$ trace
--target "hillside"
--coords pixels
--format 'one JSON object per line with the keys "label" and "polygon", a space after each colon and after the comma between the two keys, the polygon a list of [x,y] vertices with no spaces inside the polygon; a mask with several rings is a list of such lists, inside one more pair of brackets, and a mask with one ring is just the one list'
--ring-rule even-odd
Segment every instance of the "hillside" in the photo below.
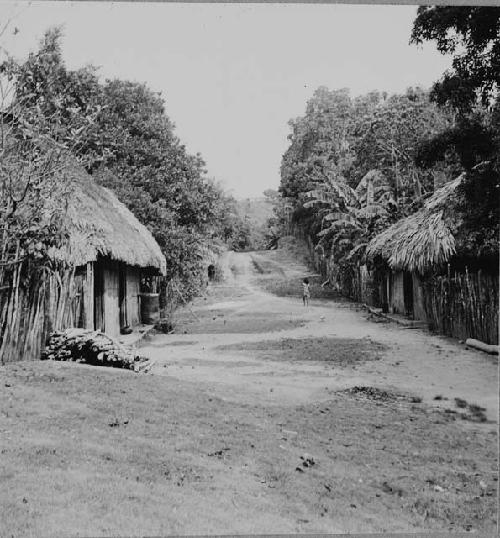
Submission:
{"label": "hillside", "polygon": [[267,198],[263,197],[259,198],[248,198],[240,200],[237,200],[237,210],[240,217],[246,218],[256,225],[259,226],[265,225],[267,221],[273,214],[273,205]]}
{"label": "hillside", "polygon": [[266,241],[267,220],[273,215],[273,203],[268,199],[263,197],[261,198],[249,198],[237,200],[236,209],[238,215],[245,224],[249,238],[249,244],[247,248],[251,250],[260,249],[264,248]]}

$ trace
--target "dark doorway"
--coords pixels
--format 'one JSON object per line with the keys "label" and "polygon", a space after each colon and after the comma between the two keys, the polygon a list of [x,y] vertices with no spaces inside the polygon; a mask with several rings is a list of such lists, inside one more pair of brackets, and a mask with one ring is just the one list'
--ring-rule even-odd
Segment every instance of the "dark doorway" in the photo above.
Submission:
{"label": "dark doorway", "polygon": [[411,272],[404,271],[403,274],[403,288],[404,296],[405,314],[410,317],[413,317],[413,311],[414,307],[413,298],[413,280]]}
{"label": "dark doorway", "polygon": [[104,273],[102,264],[97,261],[94,265],[94,330],[105,332],[104,319]]}
{"label": "dark doorway", "polygon": [[394,309],[393,299],[394,291],[394,277],[392,271],[388,273],[387,282],[387,294],[388,310],[392,312]]}
{"label": "dark doorway", "polygon": [[390,278],[390,274],[385,276],[381,279],[380,286],[380,300],[382,308],[382,313],[389,313],[389,294]]}

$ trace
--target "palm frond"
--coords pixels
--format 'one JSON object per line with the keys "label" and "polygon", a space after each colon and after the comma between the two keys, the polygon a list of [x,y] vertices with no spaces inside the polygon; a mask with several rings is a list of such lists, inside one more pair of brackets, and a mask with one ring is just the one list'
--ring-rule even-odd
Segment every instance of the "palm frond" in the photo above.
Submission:
{"label": "palm frond", "polygon": [[365,242],[359,244],[352,249],[346,257],[347,260],[349,260],[356,256],[361,250],[361,255],[363,254],[367,246],[369,244]]}

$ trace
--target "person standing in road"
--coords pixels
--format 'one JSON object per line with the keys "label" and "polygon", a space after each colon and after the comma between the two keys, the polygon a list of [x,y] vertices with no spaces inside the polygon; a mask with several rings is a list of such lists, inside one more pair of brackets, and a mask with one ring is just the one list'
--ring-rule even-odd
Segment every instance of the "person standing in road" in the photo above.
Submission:
{"label": "person standing in road", "polygon": [[310,293],[310,289],[309,282],[308,278],[304,278],[302,283],[303,291],[303,302],[304,306],[308,306],[309,305]]}

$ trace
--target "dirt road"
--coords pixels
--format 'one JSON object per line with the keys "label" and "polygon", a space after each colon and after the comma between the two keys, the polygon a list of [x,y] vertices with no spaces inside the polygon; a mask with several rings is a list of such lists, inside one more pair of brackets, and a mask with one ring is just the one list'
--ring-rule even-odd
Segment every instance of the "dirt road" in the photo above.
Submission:
{"label": "dirt road", "polygon": [[[408,530],[418,528],[477,529],[479,519],[485,519],[478,527],[487,529],[494,525],[495,513],[487,514],[492,491],[486,496],[477,490],[479,446],[485,449],[482,469],[494,474],[497,463],[495,454],[498,413],[498,391],[497,362],[489,356],[466,349],[453,340],[396,325],[370,321],[365,311],[350,302],[315,299],[314,287],[310,307],[304,307],[300,298],[301,280],[309,270],[284,252],[228,253],[224,261],[226,280],[180,313],[176,334],[153,337],[143,350],[156,361],[151,373],[189,382],[226,402],[233,410],[249,410],[243,424],[253,423],[252,441],[267,445],[266,453],[253,455],[243,466],[231,490],[248,507],[254,505],[247,482],[250,467],[267,487],[266,508],[259,502],[252,525],[241,520],[241,501],[233,516],[241,523],[229,525],[229,532],[305,531],[352,532]],[[220,437],[224,458],[243,450],[244,441],[236,425],[233,434]],[[279,297],[264,290],[278,280],[290,285],[295,297]],[[488,421],[481,423],[454,399],[484,408]],[[374,387],[374,398],[354,397],[345,391],[353,387]],[[303,468],[302,453],[312,453],[318,461],[317,466]],[[481,515],[470,514],[471,502],[483,507]],[[330,420],[341,408],[340,424]],[[495,477],[491,473],[486,481],[496,489]],[[472,474],[476,489],[468,490]],[[393,394],[405,394],[398,400],[390,400]],[[266,519],[279,512],[279,519]],[[385,392],[389,398],[375,398]],[[459,467],[473,465],[468,471]]]}
{"label": "dirt road", "polygon": [[149,374],[72,363],[22,362],[0,367],[0,536],[105,536],[264,533],[322,533],[447,531],[454,535],[470,531],[496,531],[498,476],[497,433],[498,387],[496,362],[489,356],[469,351],[455,341],[367,319],[367,313],[348,301],[319,299],[319,286],[313,286],[311,306],[302,307],[299,284],[307,269],[284,251],[227,255],[224,261],[227,281],[210,287],[206,295],[178,313],[175,334],[150,336],[141,351],[155,361]]}
{"label": "dirt road", "polygon": [[[281,253],[240,253],[228,252],[224,260],[226,278],[223,284],[211,288],[209,298],[199,299],[192,305],[193,311],[185,309],[179,317],[179,324],[175,335],[157,336],[144,350],[157,362],[152,372],[197,382],[211,384],[217,392],[242,402],[260,397],[262,403],[291,405],[323,401],[333,391],[359,385],[392,388],[417,394],[430,406],[449,407],[456,397],[485,407],[488,418],[496,422],[498,418],[498,372],[496,359],[461,346],[456,341],[390,323],[376,323],[367,320],[367,315],[359,306],[348,303],[312,299],[310,306],[304,308],[300,297],[302,277],[310,272],[305,266],[291,259],[280,260]],[[328,346],[321,346],[321,339],[342,339],[353,339],[353,348],[358,340],[362,348],[372,353],[367,342],[375,341],[386,347],[379,360],[345,362],[342,368],[332,368],[314,355],[328,353]],[[255,346],[262,341],[279,343],[288,339],[309,339],[312,347],[302,361],[273,360],[266,352],[268,346]],[[295,282],[297,297],[278,297],[263,290],[262,283],[277,279]],[[437,395],[447,399],[433,400]]]}

